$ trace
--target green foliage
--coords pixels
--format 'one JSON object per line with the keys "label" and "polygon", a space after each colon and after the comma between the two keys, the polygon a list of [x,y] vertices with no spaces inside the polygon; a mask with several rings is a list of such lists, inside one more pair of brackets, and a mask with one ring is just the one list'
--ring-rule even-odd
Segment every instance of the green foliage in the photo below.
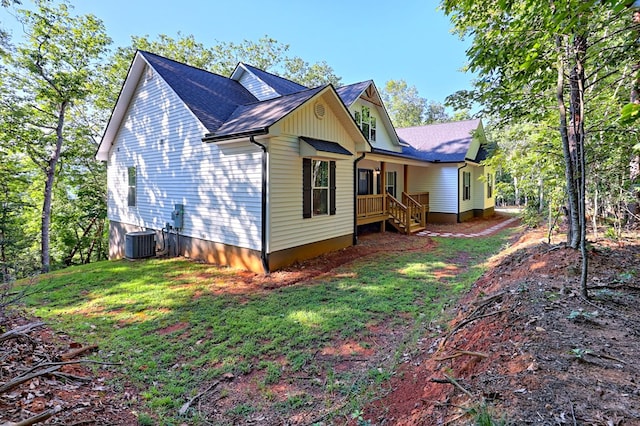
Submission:
{"label": "green foliage", "polygon": [[571,349],[570,354],[574,356],[576,359],[580,360],[584,359],[586,355],[594,353],[593,352],[593,351],[589,349],[581,348],[575,348]]}
{"label": "green foliage", "polygon": [[337,87],[342,79],[336,75],[332,67],[324,61],[311,64],[296,56],[289,56],[288,52],[290,47],[266,35],[256,41],[246,40],[239,42],[218,42],[210,48],[195,40],[195,36],[178,33],[176,38],[163,34],[158,35],[155,39],[148,36],[131,36],[131,46],[117,48],[114,54],[104,66],[101,74],[103,86],[110,87],[108,91],[102,93],[97,103],[109,111],[115,103],[121,84],[125,77],[130,63],[136,50],[145,50],[181,62],[225,76],[230,76],[240,61],[290,79],[308,87],[314,87],[330,83]]}
{"label": "green foliage", "polygon": [[640,104],[630,103],[623,106],[621,112],[621,120],[623,123],[630,124],[640,119]]}
{"label": "green foliage", "polygon": [[542,219],[537,207],[538,206],[529,205],[523,209],[520,215],[521,220],[523,224],[529,228],[537,228],[540,224]]}
{"label": "green foliage", "polygon": [[358,426],[373,426],[373,424],[368,420],[363,418],[364,414],[365,413],[361,410],[356,410],[356,411],[352,413],[351,418],[355,420],[357,425]]}
{"label": "green foliage", "polygon": [[[497,202],[537,205],[539,214],[548,208],[550,225],[562,206],[569,212],[570,244],[576,248],[586,227],[587,211],[595,227],[599,221],[613,221],[617,232],[627,219],[626,208],[632,200],[631,193],[634,177],[629,165],[636,161],[633,149],[638,143],[634,125],[637,121],[637,106],[628,104],[629,90],[638,74],[632,71],[640,60],[637,45],[637,27],[631,25],[631,14],[626,1],[570,1],[550,4],[537,2],[498,2],[487,0],[443,0],[442,7],[461,37],[471,36],[472,45],[468,51],[469,69],[479,75],[473,91],[458,92],[446,101],[459,108],[479,103],[495,124],[494,139],[500,144],[501,154],[491,160],[497,172]],[[574,77],[579,70],[584,70],[586,77],[579,91]],[[586,40],[584,50],[575,43]]]}
{"label": "green foliage", "polygon": [[[38,242],[34,236],[40,234],[41,267],[47,271],[51,264],[51,256],[64,257],[64,244],[59,244],[51,251],[50,240],[57,239],[69,242],[73,236],[56,233],[56,229],[67,229],[63,220],[52,220],[52,202],[54,191],[59,194],[89,192],[88,182],[105,170],[97,170],[93,157],[95,146],[87,145],[88,138],[101,130],[101,123],[90,122],[87,114],[96,76],[96,64],[102,57],[111,41],[106,33],[102,22],[92,15],[74,16],[68,3],[53,4],[45,0],[37,1],[33,10],[18,10],[17,15],[25,29],[26,39],[7,55],[3,55],[2,82],[3,101],[1,107],[3,113],[0,147],[8,147],[9,159],[15,159],[14,176],[10,177],[12,188],[20,193],[20,180],[28,176],[33,183],[23,208],[9,204],[11,210],[23,224],[25,230],[33,233],[20,235],[14,228],[12,238]],[[86,200],[89,206],[103,206],[100,215],[89,210],[82,213],[80,228],[87,228],[87,223],[95,223],[100,219],[104,230],[105,199],[99,195]],[[91,241],[75,242],[73,247],[86,246],[104,237],[99,233]],[[27,249],[35,251],[35,247],[20,247],[21,258],[31,258],[30,254],[24,254]],[[93,187],[92,193],[104,194],[104,188]],[[65,179],[73,175],[76,182]],[[75,256],[70,254],[68,265]]]}
{"label": "green foliage", "polygon": [[443,105],[433,101],[429,101],[419,95],[417,88],[414,86],[410,86],[403,80],[389,80],[381,91],[381,95],[394,126],[401,128],[448,121],[451,119],[446,112]]}
{"label": "green foliage", "polygon": [[507,421],[504,417],[498,420],[495,419],[493,414],[488,406],[484,403],[483,403],[469,409],[468,414],[473,417],[474,423],[477,426],[503,426],[507,425]]}
{"label": "green foliage", "polygon": [[574,320],[591,320],[598,316],[598,311],[589,312],[585,312],[582,310],[573,310],[567,317],[567,319]]}
{"label": "green foliage", "polygon": [[227,412],[227,414],[233,417],[245,417],[251,414],[256,411],[256,408],[249,404],[239,404]]}
{"label": "green foliage", "polygon": [[153,426],[156,424],[155,423],[154,419],[147,414],[145,413],[140,413],[138,417],[138,424],[141,426]]}
{"label": "green foliage", "polygon": [[328,65],[326,61],[322,61],[311,65],[307,62],[298,57],[288,58],[283,59],[284,67],[283,77],[297,82],[307,87],[312,88],[331,83],[335,86],[341,86],[341,78],[335,75],[333,68]]}
{"label": "green foliage", "polygon": [[[218,42],[213,46],[206,46],[191,35],[132,36],[131,46],[117,48],[108,59],[103,58],[111,42],[101,21],[92,15],[76,16],[69,2],[53,3],[42,0],[31,10],[20,10],[15,13],[28,35],[18,47],[11,47],[4,33],[0,34],[0,200],[0,268],[3,274],[22,278],[37,269],[43,242],[39,236],[43,234],[49,242],[49,267],[53,269],[105,259],[108,247],[108,225],[106,217],[106,166],[94,159],[98,142],[109,117],[136,49],[148,50],[194,66],[229,76],[240,60],[310,86],[332,83],[339,86],[340,79],[326,62],[310,63],[288,54],[289,46],[267,36],[256,41]],[[52,198],[48,224],[43,222],[44,205],[48,198]],[[53,184],[45,185],[48,170],[55,170]],[[60,117],[63,124],[58,130]]]}

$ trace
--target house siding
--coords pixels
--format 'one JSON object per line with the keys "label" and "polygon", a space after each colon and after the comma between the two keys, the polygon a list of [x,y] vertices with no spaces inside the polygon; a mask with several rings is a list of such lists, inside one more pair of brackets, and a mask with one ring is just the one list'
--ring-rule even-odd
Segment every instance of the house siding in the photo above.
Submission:
{"label": "house siding", "polygon": [[[303,196],[302,161],[299,152],[299,136],[306,136],[336,142],[355,154],[355,144],[330,108],[325,108],[326,116],[321,120],[314,115],[315,101],[289,115],[281,124],[281,135],[269,140],[269,216],[270,230],[268,251],[271,253],[316,242],[345,236],[353,233],[354,199],[353,157],[336,160],[336,214],[304,218],[302,202]],[[325,102],[321,97],[320,102]]]}
{"label": "house siding", "polygon": [[279,96],[279,94],[252,73],[245,70],[242,74],[238,82],[243,86],[258,99],[262,101],[275,98]]}
{"label": "house siding", "polygon": [[[460,201],[460,205],[459,209],[461,213],[468,211],[472,211],[474,207],[474,201],[476,192],[478,189],[478,182],[476,179],[475,167],[469,164],[467,164],[465,168],[460,169],[458,175],[458,196]],[[471,196],[469,200],[463,200],[463,172],[467,172],[471,173],[470,180],[470,192]]]}
{"label": "house siding", "polygon": [[472,189],[473,209],[485,209],[486,191],[486,182],[483,177],[484,173],[484,166],[473,166],[472,181]]}
{"label": "house siding", "polygon": [[409,175],[409,192],[429,192],[430,212],[457,214],[458,202],[458,195],[459,191],[456,185],[458,181],[457,175],[458,164],[450,165],[434,165],[430,167],[420,167],[410,166],[408,171]]}
{"label": "house siding", "polygon": [[397,152],[401,152],[401,147],[393,143],[392,139],[384,123],[378,106],[362,99],[359,99],[349,107],[349,112],[353,118],[355,111],[361,111],[362,105],[370,107],[371,115],[376,118],[376,141],[369,141],[374,148]]}
{"label": "house siding", "polygon": [[[200,140],[207,130],[162,79],[157,75],[151,79],[142,78],[139,83],[109,154],[107,174],[108,184],[108,216],[111,221],[152,229],[162,229],[167,221],[172,223],[171,214],[175,204],[184,204],[184,224],[181,235],[256,250],[261,248],[261,150],[250,143],[224,145],[206,144]],[[134,208],[127,205],[127,168],[133,166],[137,169],[137,204]]]}

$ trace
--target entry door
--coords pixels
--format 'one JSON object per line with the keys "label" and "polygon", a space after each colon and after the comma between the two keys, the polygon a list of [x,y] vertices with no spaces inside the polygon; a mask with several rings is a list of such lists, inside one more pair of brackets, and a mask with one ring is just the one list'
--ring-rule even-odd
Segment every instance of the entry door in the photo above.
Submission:
{"label": "entry door", "polygon": [[366,195],[373,194],[373,170],[367,169],[358,169],[358,195]]}

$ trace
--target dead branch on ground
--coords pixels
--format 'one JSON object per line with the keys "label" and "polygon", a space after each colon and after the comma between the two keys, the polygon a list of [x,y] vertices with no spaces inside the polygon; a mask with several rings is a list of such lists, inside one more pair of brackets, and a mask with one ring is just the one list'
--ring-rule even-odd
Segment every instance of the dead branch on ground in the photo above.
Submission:
{"label": "dead branch on ground", "polygon": [[44,326],[46,324],[43,322],[36,322],[17,327],[0,335],[0,342],[14,338],[23,336],[30,331],[37,328]]}
{"label": "dead branch on ground", "polygon": [[471,351],[462,350],[458,350],[453,353],[454,354],[447,355],[440,357],[434,359],[437,361],[443,361],[456,358],[464,355],[473,356],[481,358],[488,358],[488,355],[484,353]]}
{"label": "dead branch on ground", "polygon": [[37,423],[42,422],[46,420],[56,414],[63,410],[59,407],[51,409],[38,414],[38,415],[22,420],[18,422],[8,422],[1,425],[0,426],[30,426]]}

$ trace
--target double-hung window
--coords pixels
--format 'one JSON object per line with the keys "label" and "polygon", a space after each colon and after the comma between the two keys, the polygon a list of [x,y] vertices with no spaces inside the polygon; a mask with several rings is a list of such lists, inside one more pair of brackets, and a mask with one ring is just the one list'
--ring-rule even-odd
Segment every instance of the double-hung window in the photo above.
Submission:
{"label": "double-hung window", "polygon": [[470,200],[471,198],[471,173],[469,172],[463,172],[463,200]]}
{"label": "double-hung window", "polygon": [[386,193],[388,193],[391,195],[395,198],[397,197],[396,192],[397,184],[396,179],[397,181],[397,172],[393,171],[388,171],[386,172],[385,181],[385,187]]}
{"label": "double-hung window", "polygon": [[316,216],[329,215],[336,215],[336,162],[332,161],[303,158],[303,217],[308,218]]}
{"label": "double-hung window", "polygon": [[136,171],[136,167],[128,167],[127,171],[128,185],[128,206],[135,207],[136,205],[136,188],[137,182]]}
{"label": "double-hung window", "polygon": [[377,122],[375,117],[371,114],[370,107],[362,105],[361,111],[354,111],[354,118],[358,126],[361,128],[362,132],[367,139],[371,141],[376,141]]}
{"label": "double-hung window", "polygon": [[312,160],[312,212],[313,216],[326,215],[329,211],[329,161]]}

